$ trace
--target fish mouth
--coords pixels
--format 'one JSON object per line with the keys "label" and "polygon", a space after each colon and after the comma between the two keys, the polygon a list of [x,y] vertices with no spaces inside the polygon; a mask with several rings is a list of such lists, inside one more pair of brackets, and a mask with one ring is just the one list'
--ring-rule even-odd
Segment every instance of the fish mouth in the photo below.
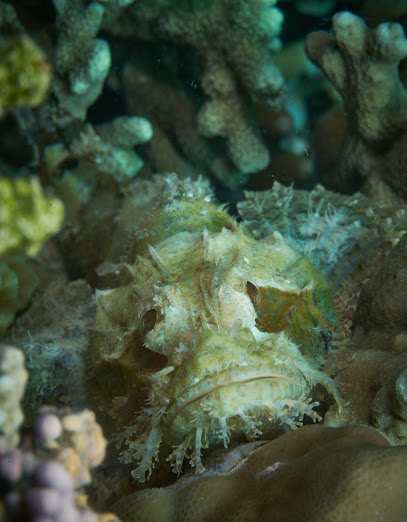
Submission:
{"label": "fish mouth", "polygon": [[241,366],[225,370],[214,375],[205,377],[192,386],[172,403],[167,410],[166,421],[167,425],[171,425],[175,419],[188,410],[194,403],[198,403],[210,395],[220,390],[230,388],[237,385],[243,385],[264,380],[283,381],[290,387],[296,390],[298,399],[298,394],[302,396],[308,387],[305,379],[301,372],[297,371],[293,371],[283,367],[274,365],[272,368],[268,367],[259,368],[258,366],[249,366]]}

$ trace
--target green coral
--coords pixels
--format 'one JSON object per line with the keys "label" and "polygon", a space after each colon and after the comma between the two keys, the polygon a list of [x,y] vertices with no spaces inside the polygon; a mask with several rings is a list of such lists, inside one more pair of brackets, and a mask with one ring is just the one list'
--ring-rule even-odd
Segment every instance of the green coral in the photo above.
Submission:
{"label": "green coral", "polygon": [[27,179],[23,178],[9,179],[0,177],[0,259],[23,252],[31,256],[37,255],[43,244],[49,237],[59,231],[64,217],[64,210],[62,202],[54,197],[47,195],[36,178]]}
{"label": "green coral", "polygon": [[26,34],[15,38],[0,39],[0,116],[8,109],[24,106],[34,107],[39,105],[43,100],[49,88],[51,79],[51,69],[44,54],[32,40]]}
{"label": "green coral", "polygon": [[64,210],[62,202],[54,197],[46,195],[37,178],[27,179],[22,178],[10,179],[0,177],[0,336],[14,319],[16,313],[25,307],[38,284],[39,280],[27,257],[37,255],[45,241],[52,235],[59,231],[64,217]]}

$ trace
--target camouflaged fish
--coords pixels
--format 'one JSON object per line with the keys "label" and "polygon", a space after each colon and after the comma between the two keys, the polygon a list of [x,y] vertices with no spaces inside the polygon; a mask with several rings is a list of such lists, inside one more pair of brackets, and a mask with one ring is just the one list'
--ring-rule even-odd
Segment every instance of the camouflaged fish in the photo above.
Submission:
{"label": "camouflaged fish", "polygon": [[[362,212],[352,199],[360,196],[342,196],[342,211],[336,210],[327,191],[318,188],[310,193],[298,191],[298,216],[293,201],[294,190],[276,184],[274,191],[263,195],[249,194],[239,210],[247,222],[239,223],[213,201],[213,195],[206,183],[181,181],[175,175],[155,179],[154,187],[122,212],[128,221],[114,233],[118,239],[131,230],[130,239],[122,247],[125,258],[136,262],[125,264],[127,281],[115,289],[100,290],[97,295],[98,306],[92,330],[91,365],[117,427],[116,442],[125,446],[121,460],[137,464],[132,474],[141,483],[149,477],[156,462],[167,460],[175,473],[181,473],[185,459],[199,472],[205,470],[201,459],[204,448],[220,444],[227,447],[232,439],[268,437],[276,426],[295,428],[302,425],[305,417],[317,422],[321,418],[316,411],[315,387],[320,384],[340,402],[335,383],[320,367],[327,356],[337,324],[332,292],[327,280],[343,280],[361,260],[350,253],[366,241],[372,241],[372,232],[359,234],[366,221],[373,223],[364,205]],[[339,260],[346,259],[346,269],[336,270]],[[128,216],[135,216],[132,228]],[[266,220],[267,212],[274,215]]]}

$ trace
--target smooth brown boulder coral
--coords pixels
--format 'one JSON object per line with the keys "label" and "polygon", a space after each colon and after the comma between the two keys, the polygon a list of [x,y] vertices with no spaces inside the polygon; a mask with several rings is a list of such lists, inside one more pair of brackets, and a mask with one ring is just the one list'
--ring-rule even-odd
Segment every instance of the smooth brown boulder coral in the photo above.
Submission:
{"label": "smooth brown boulder coral", "polygon": [[387,441],[375,430],[356,426],[335,429],[313,424],[285,434],[273,441],[266,443],[250,443],[213,457],[204,474],[195,476],[190,473],[170,487],[145,490],[128,496],[116,503],[112,508],[124,522],[204,520],[266,521],[273,522],[292,520],[311,521],[357,521],[362,520],[396,522],[404,520],[407,503],[404,492],[407,486],[407,447],[390,447]]}

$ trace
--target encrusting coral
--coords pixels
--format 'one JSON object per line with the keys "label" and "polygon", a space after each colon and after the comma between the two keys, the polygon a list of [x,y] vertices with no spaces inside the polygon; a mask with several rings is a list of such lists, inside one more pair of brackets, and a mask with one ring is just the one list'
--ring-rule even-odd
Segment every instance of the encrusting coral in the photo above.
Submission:
{"label": "encrusting coral", "polygon": [[382,436],[372,429],[353,426],[333,429],[316,425],[289,432],[270,442],[250,443],[222,453],[214,453],[206,464],[207,470],[204,474],[196,476],[188,473],[174,484],[165,488],[150,489],[127,496],[112,506],[124,522],[143,521],[171,522],[175,521],[222,520],[283,522],[292,520],[329,522],[343,520],[364,520],[398,522],[405,517],[405,503],[404,492],[407,485],[407,447],[392,448]]}
{"label": "encrusting coral", "polygon": [[407,55],[407,39],[400,24],[390,23],[382,23],[373,29],[369,28],[361,18],[349,12],[342,12],[332,16],[333,34],[323,31],[312,32],[306,39],[306,51],[309,58],[320,68],[342,95],[347,119],[347,125],[335,171],[323,176],[326,187],[350,193],[360,188],[367,193],[391,197],[391,192],[405,199],[407,194],[406,174],[407,170],[407,91],[399,76],[398,66]]}

